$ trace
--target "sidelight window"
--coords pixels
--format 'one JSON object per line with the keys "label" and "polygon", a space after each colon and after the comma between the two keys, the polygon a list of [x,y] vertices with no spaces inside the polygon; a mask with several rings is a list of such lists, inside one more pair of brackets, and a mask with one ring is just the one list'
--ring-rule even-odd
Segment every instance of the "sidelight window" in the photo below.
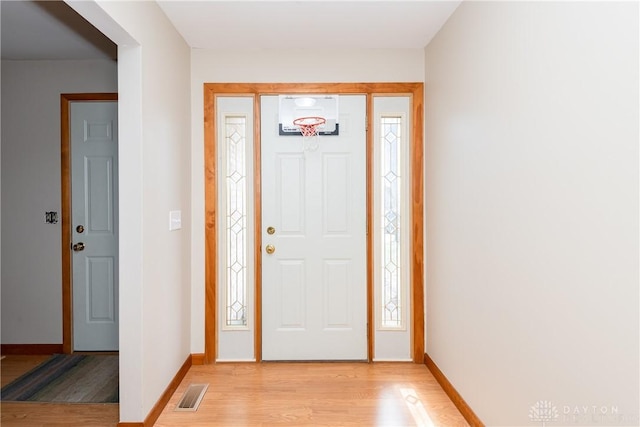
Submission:
{"label": "sidelight window", "polygon": [[402,286],[403,275],[402,266],[402,219],[405,214],[402,208],[402,186],[404,177],[402,173],[402,152],[404,141],[402,117],[382,116],[380,120],[380,187],[380,215],[381,261],[380,267],[382,306],[381,327],[386,328],[396,328],[403,327],[403,312],[406,308],[402,304],[404,290]]}
{"label": "sidelight window", "polygon": [[226,310],[225,323],[227,327],[246,327],[247,323],[247,215],[246,136],[247,126],[245,116],[226,116],[224,121],[225,131],[225,160],[226,172],[225,176],[226,204],[225,244],[226,262]]}

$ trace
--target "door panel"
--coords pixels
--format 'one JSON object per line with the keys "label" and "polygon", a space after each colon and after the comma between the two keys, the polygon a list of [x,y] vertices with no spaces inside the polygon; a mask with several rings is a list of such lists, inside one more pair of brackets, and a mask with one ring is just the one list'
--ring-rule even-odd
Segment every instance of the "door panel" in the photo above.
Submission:
{"label": "door panel", "polygon": [[306,173],[305,168],[305,160],[302,154],[277,154],[276,185],[276,196],[278,200],[277,212],[269,214],[271,215],[276,214],[273,220],[281,231],[280,234],[293,235],[302,235],[305,224],[305,177]]}
{"label": "door panel", "polygon": [[351,323],[351,317],[350,303],[351,299],[349,283],[349,271],[352,267],[352,262],[344,260],[324,260],[323,283],[324,294],[323,305],[325,309],[324,316],[326,320],[323,328],[349,328]]}
{"label": "door panel", "polygon": [[[340,136],[320,136],[317,151],[303,151],[302,136],[279,136],[277,126],[278,96],[261,96],[262,119],[261,139],[262,179],[262,284],[263,344],[262,355],[264,360],[363,360],[367,359],[366,236],[366,163],[365,96],[340,96]],[[276,249],[272,255],[263,250],[270,244]],[[266,233],[268,227],[276,228],[273,234]]]}
{"label": "door panel", "polygon": [[72,160],[71,166],[73,251],[72,260],[73,320],[73,349],[80,351],[118,351],[118,280],[117,177],[117,103],[113,101],[94,102],[72,102],[70,128]]}
{"label": "door panel", "polygon": [[280,298],[276,313],[280,319],[276,326],[279,330],[292,329],[298,329],[302,330],[306,327],[304,316],[306,303],[305,298],[305,271],[304,260],[289,259],[280,261],[274,282],[277,286],[276,293]]}
{"label": "door panel", "polygon": [[114,275],[114,257],[87,257],[87,282],[88,304],[86,308],[86,317],[90,322],[101,321],[115,322],[115,302],[113,297],[116,293]]}
{"label": "door panel", "polygon": [[349,182],[349,174],[350,170],[349,157],[343,154],[324,154],[323,159],[323,233],[325,237],[331,235],[338,236],[340,235],[347,236],[349,223],[348,219],[349,215],[348,209],[349,205],[348,200],[348,187],[344,184]]}

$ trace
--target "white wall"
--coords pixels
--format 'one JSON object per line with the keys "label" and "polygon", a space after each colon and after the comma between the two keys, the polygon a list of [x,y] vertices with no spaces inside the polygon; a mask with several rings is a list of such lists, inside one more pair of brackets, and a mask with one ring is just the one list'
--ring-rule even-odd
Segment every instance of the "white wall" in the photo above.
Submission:
{"label": "white wall", "polygon": [[[190,49],[155,2],[78,1],[70,3],[75,9],[118,44],[120,152],[120,320],[120,381],[121,389],[120,422],[142,422],[190,354],[190,288],[189,284],[190,232]],[[171,210],[182,210],[182,230],[169,231],[169,214]]]}
{"label": "white wall", "polygon": [[204,347],[204,198],[204,115],[203,84],[231,82],[241,83],[346,82],[419,82],[424,80],[424,52],[420,49],[392,50],[365,49],[361,50],[322,50],[318,51],[286,50],[193,50],[191,57],[191,90],[192,146],[191,150],[192,180],[191,188],[192,206],[192,235],[191,280],[192,286],[191,353],[204,353]]}
{"label": "white wall", "polygon": [[2,99],[2,251],[3,259],[1,299],[2,303],[2,344],[62,344],[61,226],[61,222],[45,225],[45,211],[55,211],[61,214],[60,93],[117,92],[117,75],[116,62],[107,60],[61,61],[4,61],[2,63],[1,95]]}
{"label": "white wall", "polygon": [[486,425],[541,425],[528,417],[530,408],[542,399],[555,405],[560,417],[547,425],[638,425],[639,385],[638,199],[639,85],[639,45],[638,2],[464,2],[426,49],[427,352]]}

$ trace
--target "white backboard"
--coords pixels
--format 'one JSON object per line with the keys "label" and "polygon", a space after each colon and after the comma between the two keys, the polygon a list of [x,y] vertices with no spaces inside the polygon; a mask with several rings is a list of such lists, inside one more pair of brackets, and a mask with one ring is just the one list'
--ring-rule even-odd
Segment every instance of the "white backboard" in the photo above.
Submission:
{"label": "white backboard", "polygon": [[321,117],[325,119],[326,123],[318,127],[318,135],[339,135],[338,110],[338,104],[339,96],[328,94],[309,94],[307,95],[279,95],[279,135],[301,135],[300,129],[293,124],[293,120],[304,117]]}

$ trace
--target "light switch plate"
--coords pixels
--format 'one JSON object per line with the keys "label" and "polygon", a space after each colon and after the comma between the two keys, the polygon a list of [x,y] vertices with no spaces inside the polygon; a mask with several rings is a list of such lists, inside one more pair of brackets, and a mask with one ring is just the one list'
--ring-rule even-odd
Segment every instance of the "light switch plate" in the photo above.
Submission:
{"label": "light switch plate", "polygon": [[169,214],[169,231],[172,231],[176,230],[181,229],[182,224],[181,223],[181,213],[180,209],[175,211],[170,211]]}

